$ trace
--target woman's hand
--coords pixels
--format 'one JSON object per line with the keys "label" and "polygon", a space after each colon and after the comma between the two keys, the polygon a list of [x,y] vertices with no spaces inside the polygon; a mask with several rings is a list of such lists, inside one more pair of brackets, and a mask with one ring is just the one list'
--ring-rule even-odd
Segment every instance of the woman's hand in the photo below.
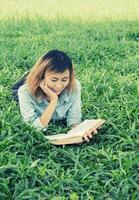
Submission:
{"label": "woman's hand", "polygon": [[44,80],[45,79],[43,79],[40,84],[40,87],[46,95],[47,96],[49,97],[50,101],[57,101],[58,99],[58,95],[56,94],[49,88],[48,87]]}
{"label": "woman's hand", "polygon": [[93,138],[92,137],[92,133],[94,135],[98,133],[96,129],[92,128],[90,129],[83,135],[83,139],[87,142],[89,142],[89,139]]}

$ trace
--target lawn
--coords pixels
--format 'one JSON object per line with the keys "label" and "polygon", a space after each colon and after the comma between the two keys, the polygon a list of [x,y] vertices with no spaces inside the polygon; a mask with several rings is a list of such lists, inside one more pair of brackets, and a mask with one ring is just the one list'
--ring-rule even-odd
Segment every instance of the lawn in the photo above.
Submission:
{"label": "lawn", "polygon": [[[111,1],[107,0],[103,1],[80,0],[74,1],[58,0],[44,1],[32,0],[30,1],[0,0],[0,93],[0,200],[45,200],[49,199],[56,200],[139,200],[139,11],[139,2],[136,0]],[[22,121],[18,105],[11,99],[11,87],[22,75],[25,71],[30,69],[35,63],[39,56],[52,49],[59,49],[68,53],[71,57],[76,68],[76,76],[80,80],[82,88],[82,107],[83,119],[103,118],[107,121],[99,132],[90,142],[77,145],[55,146],[47,142],[42,132],[37,131]],[[65,125],[57,123],[53,124],[50,123],[46,134],[65,133],[68,129]]]}

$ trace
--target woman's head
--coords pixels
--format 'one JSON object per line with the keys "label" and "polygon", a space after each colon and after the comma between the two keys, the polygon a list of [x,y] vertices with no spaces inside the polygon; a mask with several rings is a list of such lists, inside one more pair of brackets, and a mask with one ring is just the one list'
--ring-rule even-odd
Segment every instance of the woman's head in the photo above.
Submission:
{"label": "woman's head", "polygon": [[63,72],[48,71],[47,73],[47,70],[44,77],[45,83],[50,89],[58,95],[69,85],[70,79],[70,73],[69,69],[67,69]]}
{"label": "woman's head", "polygon": [[34,66],[30,72],[28,76],[26,81],[33,96],[39,97],[41,95],[45,95],[39,86],[41,81],[44,79],[50,89],[52,89],[58,96],[66,87],[69,91],[72,89],[76,87],[75,80],[75,72],[73,67],[72,62],[69,56],[65,53],[61,51],[57,50],[51,50],[40,58]]}

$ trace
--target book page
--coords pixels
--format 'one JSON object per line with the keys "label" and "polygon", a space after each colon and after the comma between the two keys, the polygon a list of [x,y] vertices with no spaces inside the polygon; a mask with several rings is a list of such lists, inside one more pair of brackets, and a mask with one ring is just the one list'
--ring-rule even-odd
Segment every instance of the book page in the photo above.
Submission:
{"label": "book page", "polygon": [[72,137],[74,138],[62,139],[54,140],[50,140],[50,143],[58,145],[69,144],[79,143],[83,142],[83,141],[82,137]]}
{"label": "book page", "polygon": [[106,120],[100,119],[95,119],[97,120],[93,119],[94,120],[89,119],[87,120],[85,120],[80,124],[71,130],[67,132],[69,133],[66,134],[71,134],[84,136],[82,135],[87,131],[92,128],[97,128],[102,125],[105,121]]}
{"label": "book page", "polygon": [[[67,134],[58,134],[54,135],[46,136],[44,137],[50,140],[64,139],[65,139]],[[68,136],[67,138],[69,138]]]}
{"label": "book page", "polygon": [[74,128],[67,132],[67,134],[60,134],[48,136],[44,136],[48,139],[51,140],[59,140],[72,138],[79,137],[79,136],[82,137],[84,133],[90,129],[91,128],[97,128],[102,125],[105,121],[106,120],[100,119],[95,120],[93,119],[94,120],[87,119],[89,120],[85,120]]}

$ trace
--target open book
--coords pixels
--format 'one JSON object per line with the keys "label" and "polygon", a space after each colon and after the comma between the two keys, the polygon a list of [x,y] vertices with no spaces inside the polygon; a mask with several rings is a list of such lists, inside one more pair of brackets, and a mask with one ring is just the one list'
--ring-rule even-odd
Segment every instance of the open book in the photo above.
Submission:
{"label": "open book", "polygon": [[48,139],[50,143],[57,145],[71,144],[78,143],[82,143],[83,141],[83,137],[86,132],[87,131],[88,131],[93,128],[95,128],[96,129],[101,127],[105,122],[105,120],[103,119],[87,119],[85,120],[75,127],[69,131],[68,130],[67,134],[61,134],[46,136],[44,137]]}

